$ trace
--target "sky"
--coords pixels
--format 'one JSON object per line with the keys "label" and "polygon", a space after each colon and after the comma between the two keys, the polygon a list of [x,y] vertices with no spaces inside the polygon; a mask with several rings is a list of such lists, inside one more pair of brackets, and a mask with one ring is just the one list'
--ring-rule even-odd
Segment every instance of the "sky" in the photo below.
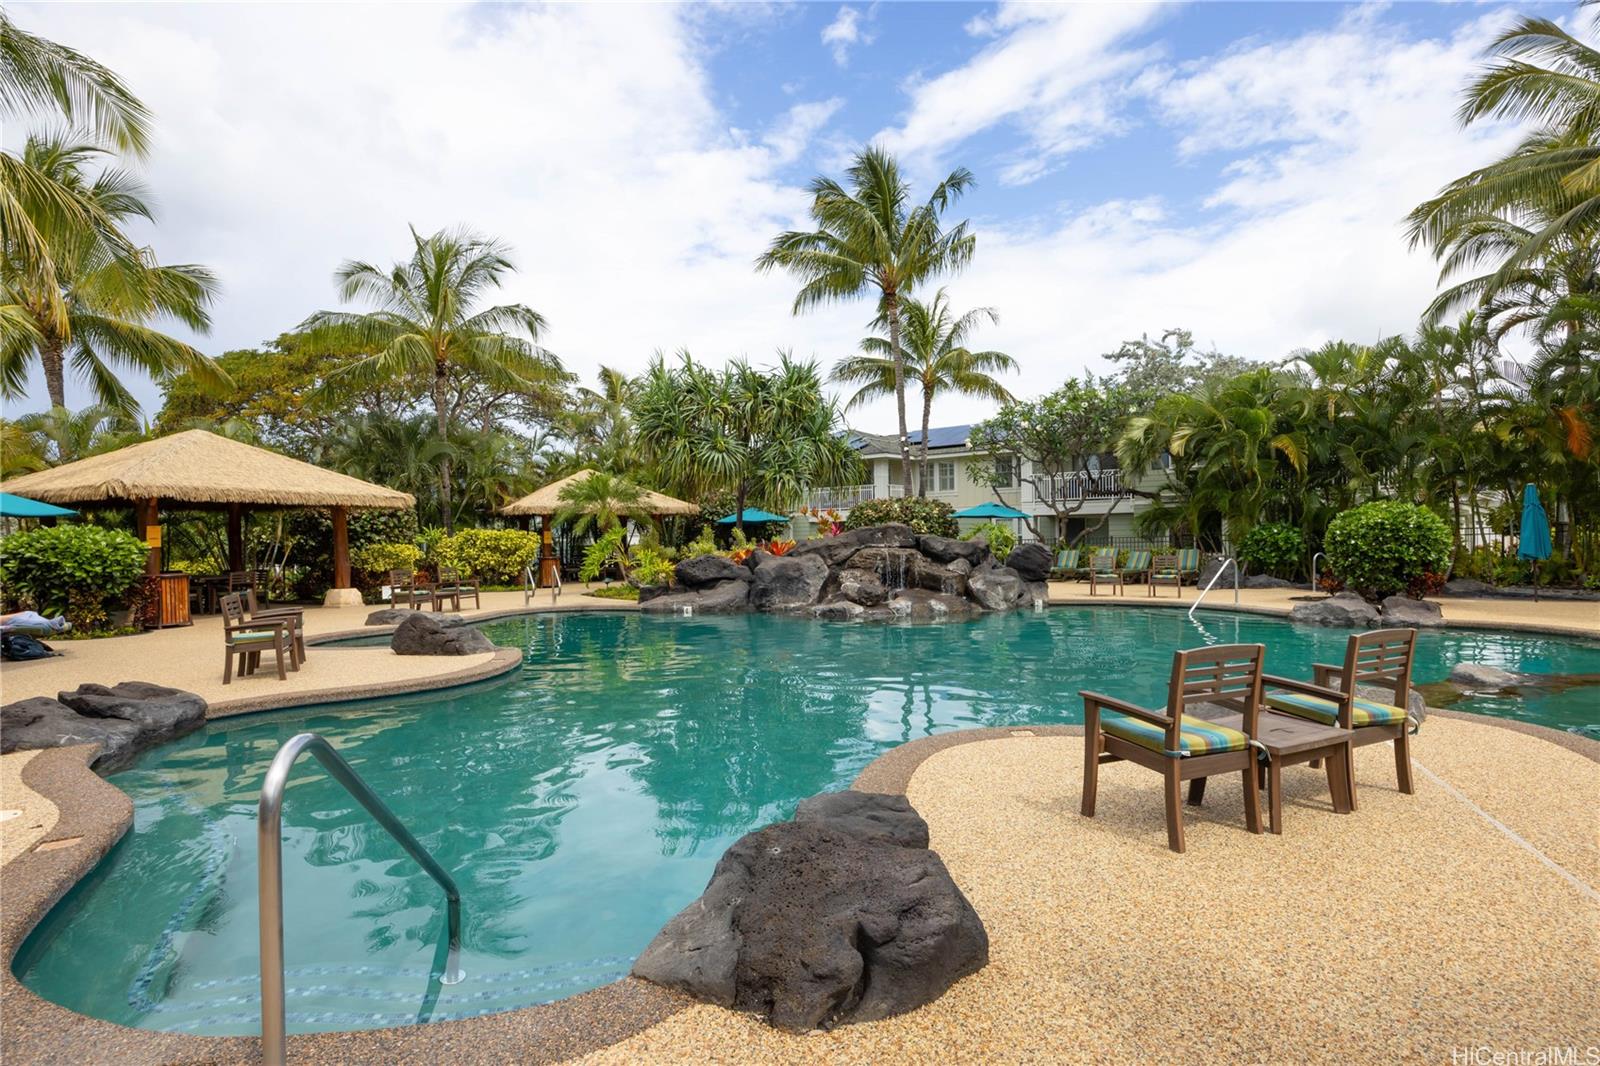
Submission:
{"label": "sky", "polygon": [[[142,172],[158,200],[159,224],[138,233],[162,261],[205,263],[223,283],[209,335],[190,339],[207,354],[260,346],[317,310],[340,307],[331,275],[348,258],[388,264],[406,255],[409,232],[467,226],[508,242],[518,267],[499,299],[531,305],[550,321],[542,342],[588,384],[601,364],[638,372],[657,351],[771,362],[780,348],[827,366],[854,351],[873,314],[867,299],[793,315],[794,279],[752,269],[774,234],[806,225],[806,183],[818,173],[840,177],[853,152],[873,141],[895,151],[921,196],[956,166],[971,170],[977,185],[946,217],[969,220],[979,237],[973,264],[943,283],[958,310],[989,305],[1001,318],[972,341],[1013,355],[1021,370],[1005,381],[1017,396],[1037,395],[1086,370],[1101,372],[1120,341],[1183,327],[1204,347],[1266,361],[1337,338],[1363,342],[1412,330],[1438,282],[1432,257],[1406,245],[1403,216],[1446,182],[1506,150],[1517,131],[1500,124],[1461,129],[1453,114],[1488,41],[1520,11],[1569,18],[1569,6],[1198,2],[1157,4],[782,3],[673,5],[351,4],[11,4],[17,24],[85,51],[121,74],[155,112],[155,147]],[[992,411],[991,403],[947,396],[936,403],[935,424],[972,421]],[[855,428],[891,433],[893,405],[885,401],[850,412]],[[158,385],[132,381],[148,415],[161,405]],[[40,381],[7,415],[45,406]],[[12,122],[2,137],[13,148],[26,130]]]}

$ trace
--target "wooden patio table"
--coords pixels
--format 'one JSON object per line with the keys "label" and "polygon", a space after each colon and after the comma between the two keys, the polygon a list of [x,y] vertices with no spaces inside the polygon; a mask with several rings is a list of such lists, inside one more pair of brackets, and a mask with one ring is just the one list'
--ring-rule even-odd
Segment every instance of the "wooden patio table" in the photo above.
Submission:
{"label": "wooden patio table", "polygon": [[[1258,716],[1256,739],[1270,756],[1266,769],[1271,833],[1282,835],[1282,795],[1281,772],[1283,767],[1324,760],[1335,814],[1351,813],[1350,784],[1352,770],[1349,740],[1353,731],[1311,721],[1293,716],[1263,709]],[[1197,705],[1195,716],[1219,725],[1243,731],[1243,716],[1237,713],[1207,714],[1208,705]],[[1188,803],[1198,807],[1204,794],[1205,778],[1191,780]]]}

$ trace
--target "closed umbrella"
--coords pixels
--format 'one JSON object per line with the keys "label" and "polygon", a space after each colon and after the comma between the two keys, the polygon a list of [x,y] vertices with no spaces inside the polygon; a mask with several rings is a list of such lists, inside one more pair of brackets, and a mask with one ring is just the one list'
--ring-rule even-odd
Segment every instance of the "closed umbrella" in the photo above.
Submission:
{"label": "closed umbrella", "polygon": [[1524,490],[1517,558],[1533,562],[1533,578],[1536,601],[1538,588],[1537,563],[1552,556],[1552,547],[1549,532],[1549,521],[1534,484],[1528,483]]}

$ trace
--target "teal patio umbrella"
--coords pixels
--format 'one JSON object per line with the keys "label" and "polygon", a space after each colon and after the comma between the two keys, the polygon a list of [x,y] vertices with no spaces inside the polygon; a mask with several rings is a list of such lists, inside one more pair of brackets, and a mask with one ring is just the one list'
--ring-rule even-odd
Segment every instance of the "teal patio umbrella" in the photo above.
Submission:
{"label": "teal patio umbrella", "polygon": [[[757,508],[746,508],[742,513],[742,520],[744,524],[770,523],[786,523],[790,521],[788,517],[776,514]],[[734,513],[719,519],[717,524],[732,525],[740,521],[740,513]]]}
{"label": "teal patio umbrella", "polygon": [[1528,482],[1524,489],[1517,558],[1533,562],[1533,578],[1536,601],[1538,588],[1537,563],[1552,556],[1552,547],[1549,532],[1549,521],[1534,484]]}
{"label": "teal patio umbrella", "polygon": [[53,505],[0,491],[0,517],[15,518],[46,518],[76,516],[78,511]]}
{"label": "teal patio umbrella", "polygon": [[960,518],[987,519],[1022,519],[1027,517],[1025,513],[998,502],[987,502],[954,513],[953,517]]}

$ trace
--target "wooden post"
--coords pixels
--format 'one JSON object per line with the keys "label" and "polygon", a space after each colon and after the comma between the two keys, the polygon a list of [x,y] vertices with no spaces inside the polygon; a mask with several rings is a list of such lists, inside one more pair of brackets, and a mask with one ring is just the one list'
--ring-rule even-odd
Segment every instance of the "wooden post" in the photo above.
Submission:
{"label": "wooden post", "polygon": [[243,511],[241,503],[229,503],[227,513],[227,533],[229,570],[235,572],[244,570],[243,524]]}
{"label": "wooden post", "polygon": [[541,522],[541,548],[540,565],[537,585],[542,588],[552,587],[556,584],[560,565],[553,548],[552,515],[543,515]]}
{"label": "wooden post", "polygon": [[149,549],[146,564],[147,576],[157,576],[161,571],[162,551],[160,527],[158,513],[158,500],[150,497],[137,505],[136,514],[141,538]]}
{"label": "wooden post", "polygon": [[346,589],[352,587],[348,547],[347,507],[335,506],[331,513],[334,539],[333,550],[334,589]]}

